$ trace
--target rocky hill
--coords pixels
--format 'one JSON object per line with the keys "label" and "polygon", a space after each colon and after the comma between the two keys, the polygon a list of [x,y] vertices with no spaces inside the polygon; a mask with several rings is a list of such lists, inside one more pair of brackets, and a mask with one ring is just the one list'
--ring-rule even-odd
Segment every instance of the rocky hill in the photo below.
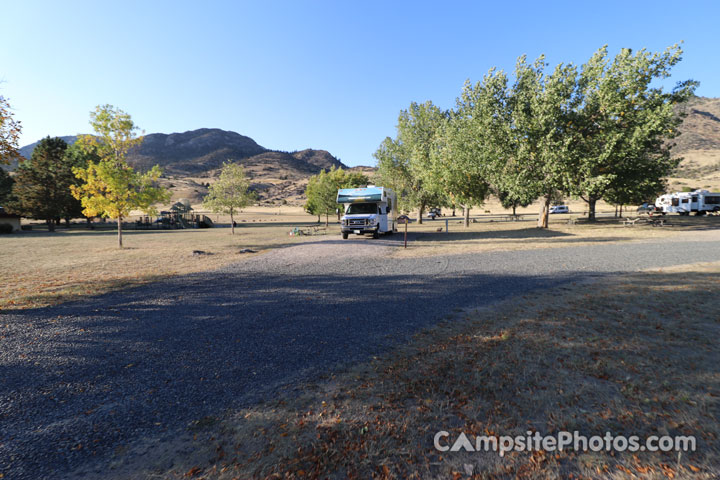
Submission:
{"label": "rocky hill", "polygon": [[[344,166],[327,151],[308,149],[291,153],[271,150],[259,145],[251,138],[234,132],[217,129],[200,129],[181,133],[166,134],[156,133],[146,135],[142,143],[128,154],[128,163],[141,169],[147,169],[157,164],[161,166],[168,175],[196,175],[211,174],[226,161],[238,162],[249,168],[272,170],[281,170],[285,175],[303,176],[316,173],[321,169]],[[29,158],[38,142],[20,148],[20,152],[25,158]],[[76,142],[77,136],[60,137],[68,143]]]}
{"label": "rocky hill", "polygon": [[165,134],[157,133],[146,135],[140,145],[128,154],[128,163],[145,170],[159,164],[167,174],[174,174],[190,175],[211,171],[220,167],[226,161],[241,161],[269,150],[259,145],[252,139],[234,132],[217,129],[200,129],[181,133]]}

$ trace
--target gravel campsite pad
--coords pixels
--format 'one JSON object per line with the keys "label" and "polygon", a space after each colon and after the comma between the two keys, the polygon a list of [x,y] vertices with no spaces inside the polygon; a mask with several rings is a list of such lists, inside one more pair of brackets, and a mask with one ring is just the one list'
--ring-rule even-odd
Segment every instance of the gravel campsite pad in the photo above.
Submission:
{"label": "gravel campsite pad", "polygon": [[611,244],[524,251],[398,259],[390,255],[402,237],[374,241],[366,238],[343,241],[337,237],[277,250],[213,271],[186,276],[54,307],[0,314],[0,474],[13,479],[57,478],[70,470],[103,477],[97,458],[109,464],[142,438],[170,438],[186,431],[190,422],[268,399],[299,380],[310,379],[367,358],[408,340],[418,330],[433,325],[455,309],[485,305],[534,290],[551,288],[588,277],[659,267],[720,260],[720,243],[715,232],[709,232],[692,241],[678,239],[662,242]]}

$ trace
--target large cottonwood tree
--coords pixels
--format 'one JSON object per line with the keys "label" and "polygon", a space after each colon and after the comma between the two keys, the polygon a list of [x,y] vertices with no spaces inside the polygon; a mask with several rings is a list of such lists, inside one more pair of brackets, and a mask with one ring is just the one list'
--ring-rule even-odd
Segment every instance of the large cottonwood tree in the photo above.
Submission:
{"label": "large cottonwood tree", "polygon": [[578,80],[578,90],[582,99],[569,135],[576,147],[576,161],[571,170],[569,190],[588,203],[589,219],[594,220],[597,201],[604,198],[610,201],[636,201],[662,189],[663,178],[672,173],[680,160],[671,156],[672,139],[678,135],[678,127],[682,121],[682,114],[677,108],[692,96],[698,83],[690,80],[677,83],[673,91],[664,91],[657,81],[669,77],[671,69],[681,60],[682,50],[678,44],[662,52],[652,53],[643,49],[635,53],[630,49],[623,49],[610,61],[606,47],[599,49],[583,67]]}
{"label": "large cottonwood tree", "polygon": [[384,186],[393,185],[400,188],[397,192],[401,200],[401,205],[418,209],[418,222],[422,224],[422,214],[427,206],[442,206],[448,203],[446,192],[442,190],[441,185],[432,173],[433,151],[437,146],[439,132],[449,113],[428,102],[420,104],[412,102],[409,108],[400,112],[398,119],[396,139],[386,138],[373,156],[378,160],[378,175]]}

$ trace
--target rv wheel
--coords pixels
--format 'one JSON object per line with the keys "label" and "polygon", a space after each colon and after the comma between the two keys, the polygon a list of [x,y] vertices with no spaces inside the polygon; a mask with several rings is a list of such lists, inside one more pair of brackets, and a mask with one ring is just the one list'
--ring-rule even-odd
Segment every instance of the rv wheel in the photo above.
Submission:
{"label": "rv wheel", "polygon": [[348,233],[346,232],[342,232],[342,238],[344,239],[348,239]]}
{"label": "rv wheel", "polygon": [[373,237],[374,239],[378,239],[379,237],[379,231],[377,230],[376,229],[373,233]]}

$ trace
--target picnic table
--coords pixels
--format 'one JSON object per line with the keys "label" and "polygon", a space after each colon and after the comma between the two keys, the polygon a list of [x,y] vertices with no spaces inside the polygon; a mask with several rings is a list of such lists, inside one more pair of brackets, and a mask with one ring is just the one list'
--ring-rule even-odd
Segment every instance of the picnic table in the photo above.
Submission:
{"label": "picnic table", "polygon": [[328,227],[316,225],[309,225],[302,227],[297,227],[293,228],[290,233],[291,236],[298,235],[307,235],[305,236],[314,235],[325,234]]}
{"label": "picnic table", "polygon": [[631,227],[640,224],[645,224],[650,225],[654,227],[662,227],[668,225],[670,225],[664,217],[650,216],[641,216],[633,219],[629,218],[625,218],[623,221],[623,225],[627,227]]}

